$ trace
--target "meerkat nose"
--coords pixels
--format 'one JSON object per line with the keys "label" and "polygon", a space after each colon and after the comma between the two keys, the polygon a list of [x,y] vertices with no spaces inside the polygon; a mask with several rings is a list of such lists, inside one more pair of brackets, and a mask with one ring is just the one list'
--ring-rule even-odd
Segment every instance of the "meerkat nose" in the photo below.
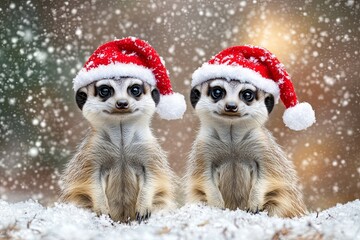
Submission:
{"label": "meerkat nose", "polygon": [[237,104],[233,102],[228,102],[230,103],[226,103],[225,108],[225,112],[237,112],[238,108]]}
{"label": "meerkat nose", "polygon": [[124,99],[120,99],[122,100],[118,100],[115,105],[116,105],[116,108],[119,109],[128,109],[129,105],[128,101]]}

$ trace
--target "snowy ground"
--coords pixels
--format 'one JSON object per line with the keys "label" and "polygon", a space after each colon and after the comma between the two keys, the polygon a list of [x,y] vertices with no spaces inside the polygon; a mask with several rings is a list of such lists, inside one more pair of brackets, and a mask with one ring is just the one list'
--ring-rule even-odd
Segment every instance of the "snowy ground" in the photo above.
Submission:
{"label": "snowy ground", "polygon": [[14,203],[8,203],[0,200],[0,239],[316,239],[360,239],[360,200],[337,206],[319,213],[314,213],[298,219],[283,219],[267,216],[263,213],[254,215],[239,210],[235,211],[222,210],[201,205],[187,205],[179,209],[170,212],[154,214],[147,224],[142,223],[122,224],[115,223],[105,216],[98,217],[93,213],[70,205],[60,204],[50,207],[45,207],[31,200],[26,202]]}

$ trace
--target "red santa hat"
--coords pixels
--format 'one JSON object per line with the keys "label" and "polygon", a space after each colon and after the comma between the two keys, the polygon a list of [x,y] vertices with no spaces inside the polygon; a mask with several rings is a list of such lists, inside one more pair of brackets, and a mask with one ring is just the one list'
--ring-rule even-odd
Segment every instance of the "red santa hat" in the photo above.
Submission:
{"label": "red santa hat", "polygon": [[100,46],[90,57],[73,81],[75,91],[95,81],[107,78],[131,77],[140,79],[154,86],[156,86],[160,93],[160,101],[157,107],[157,111],[161,118],[169,120],[182,118],[186,108],[184,96],[178,93],[173,92],[169,76],[167,70],[164,65],[163,61],[156,51],[146,42],[140,39],[132,37],[128,37],[122,39],[111,41]]}
{"label": "red santa hat", "polygon": [[283,115],[283,120],[286,126],[293,130],[302,130],[311,126],[315,121],[315,114],[310,104],[305,102],[299,103],[292,83],[289,76],[284,67],[274,55],[264,48],[246,45],[244,46],[237,46],[231,47],[222,51],[213,57],[209,62],[205,63],[192,74],[192,85],[193,87],[211,79],[220,78],[224,78],[229,81],[234,80],[250,83],[266,92],[273,94],[276,101],[280,98],[285,106],[286,109]]}

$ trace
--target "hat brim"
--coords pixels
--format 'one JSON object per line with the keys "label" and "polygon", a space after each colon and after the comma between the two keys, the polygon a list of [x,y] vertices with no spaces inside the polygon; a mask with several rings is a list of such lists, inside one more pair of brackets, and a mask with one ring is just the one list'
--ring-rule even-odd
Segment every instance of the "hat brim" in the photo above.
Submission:
{"label": "hat brim", "polygon": [[131,77],[140,79],[154,86],[156,85],[156,81],[153,72],[149,69],[145,67],[139,65],[133,64],[114,63],[106,65],[101,65],[95,68],[88,70],[84,68],[77,74],[73,81],[73,87],[75,92],[81,88],[90,84],[93,82],[103,79],[110,78]]}
{"label": "hat brim", "polygon": [[246,83],[250,83],[262,90],[266,92],[271,93],[278,102],[280,92],[279,87],[277,83],[270,79],[265,78],[255,71],[251,69],[242,67],[242,66],[218,64],[211,64],[205,63],[193,73],[192,78],[192,87],[196,86],[204,82],[212,79],[223,78],[228,81],[235,80]]}

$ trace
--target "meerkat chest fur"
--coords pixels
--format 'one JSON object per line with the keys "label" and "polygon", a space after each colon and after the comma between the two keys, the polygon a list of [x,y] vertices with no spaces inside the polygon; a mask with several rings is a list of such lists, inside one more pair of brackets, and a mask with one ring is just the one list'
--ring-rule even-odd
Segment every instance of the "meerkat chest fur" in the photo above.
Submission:
{"label": "meerkat chest fur", "polygon": [[97,163],[99,167],[103,169],[110,168],[134,168],[134,170],[138,170],[141,166],[146,164],[149,154],[149,147],[157,144],[155,139],[153,136],[149,127],[138,122],[137,124],[120,122],[118,125],[113,126],[105,126],[102,128],[96,130],[92,129],[91,139],[88,144],[93,145],[92,154],[96,157],[92,160]]}
{"label": "meerkat chest fur", "polygon": [[145,142],[154,141],[154,138],[149,127],[149,123],[146,121],[139,121],[135,122],[120,122],[115,125],[107,125],[96,131],[99,133],[99,140],[105,136],[106,136],[111,143],[120,149],[125,150],[123,149],[130,148],[134,144],[141,144]]}
{"label": "meerkat chest fur", "polygon": [[133,212],[125,214],[127,208],[135,212],[135,206],[141,185],[148,178],[147,171],[153,152],[153,146],[157,146],[155,140],[152,136],[149,129],[142,127],[137,127],[137,130],[134,130],[134,126],[122,123],[118,126],[113,126],[97,131],[93,139],[92,146],[92,150],[89,156],[89,161],[93,162],[94,170],[93,177],[94,181],[100,180],[100,187],[94,191],[95,199],[105,199],[105,202],[99,202],[106,205],[106,210],[101,212],[109,212],[114,219],[121,219],[132,216]]}
{"label": "meerkat chest fur", "polygon": [[258,181],[263,170],[263,157],[269,149],[266,145],[267,140],[264,132],[262,128],[251,129],[247,129],[243,126],[225,125],[217,128],[213,126],[209,127],[202,126],[199,136],[200,141],[205,142],[204,157],[209,165],[211,176],[218,187],[225,201],[225,207],[232,209],[240,208],[245,210],[248,204],[249,196],[251,189],[256,181]]}

